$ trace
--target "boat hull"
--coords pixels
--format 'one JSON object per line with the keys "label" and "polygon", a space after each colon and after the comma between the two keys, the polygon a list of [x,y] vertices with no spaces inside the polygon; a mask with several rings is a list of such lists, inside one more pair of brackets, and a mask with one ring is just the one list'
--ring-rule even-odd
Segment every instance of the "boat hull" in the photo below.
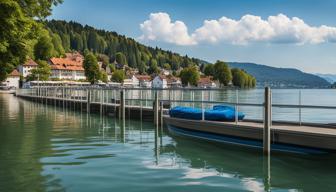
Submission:
{"label": "boat hull", "polygon": [[[231,124],[206,122],[192,120],[187,120],[168,117],[163,117],[166,123],[170,133],[181,136],[190,137],[198,139],[246,147],[262,150],[263,145],[262,140],[262,128],[255,127],[241,126]],[[271,150],[273,151],[290,153],[311,154],[324,154],[335,150],[332,148],[335,147],[332,143],[336,141],[336,138],[330,137],[321,138],[319,135],[306,135],[298,133],[283,133],[273,130],[272,132],[272,136]],[[316,145],[316,140],[320,140],[320,145]],[[331,143],[327,146],[323,145],[324,142]],[[287,137],[287,140],[283,139]]]}

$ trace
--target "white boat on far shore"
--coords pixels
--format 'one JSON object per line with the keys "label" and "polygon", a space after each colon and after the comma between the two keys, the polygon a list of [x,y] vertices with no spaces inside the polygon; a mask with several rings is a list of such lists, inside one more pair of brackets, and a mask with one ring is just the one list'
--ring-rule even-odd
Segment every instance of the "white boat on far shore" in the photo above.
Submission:
{"label": "white boat on far shore", "polygon": [[0,94],[14,94],[16,92],[16,88],[15,87],[1,86],[0,87]]}

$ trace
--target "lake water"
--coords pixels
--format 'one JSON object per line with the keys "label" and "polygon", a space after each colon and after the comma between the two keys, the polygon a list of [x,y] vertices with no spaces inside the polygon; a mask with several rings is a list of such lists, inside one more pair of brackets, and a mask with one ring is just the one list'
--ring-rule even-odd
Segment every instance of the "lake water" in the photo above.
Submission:
{"label": "lake water", "polygon": [[[260,151],[188,139],[169,135],[165,130],[156,132],[152,123],[139,120],[126,120],[126,126],[121,128],[118,120],[111,117],[95,115],[31,102],[19,99],[11,95],[0,95],[0,191],[99,191],[227,191],[336,191],[335,179],[336,175],[336,155],[332,154],[320,156],[277,154],[272,154],[269,169],[265,169],[263,156]],[[321,90],[321,92],[310,93],[302,101],[312,104],[336,105],[333,95],[336,90]],[[252,91],[244,97],[257,101],[263,99],[257,97],[263,91]],[[278,101],[297,102],[283,98]]]}

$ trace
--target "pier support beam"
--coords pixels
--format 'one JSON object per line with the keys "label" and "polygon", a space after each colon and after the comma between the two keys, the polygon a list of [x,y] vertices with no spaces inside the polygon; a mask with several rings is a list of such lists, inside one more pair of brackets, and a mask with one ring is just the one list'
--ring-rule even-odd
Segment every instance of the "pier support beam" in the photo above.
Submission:
{"label": "pier support beam", "polygon": [[271,93],[271,89],[268,87],[265,88],[264,100],[265,98],[264,105],[264,121],[263,140],[263,149],[264,155],[269,155],[270,153],[270,149],[271,137],[270,137],[272,118],[272,108]]}
{"label": "pier support beam", "polygon": [[[86,108],[87,112],[88,114],[90,111],[91,96],[91,92],[90,89],[87,89],[87,110]],[[63,101],[64,103],[64,100]]]}
{"label": "pier support beam", "polygon": [[155,91],[155,96],[153,108],[154,112],[154,125],[159,125],[159,104],[158,93],[159,92]]}
{"label": "pier support beam", "polygon": [[125,123],[125,91],[123,88],[120,92],[120,103],[119,114],[119,118],[122,122],[123,126]]}

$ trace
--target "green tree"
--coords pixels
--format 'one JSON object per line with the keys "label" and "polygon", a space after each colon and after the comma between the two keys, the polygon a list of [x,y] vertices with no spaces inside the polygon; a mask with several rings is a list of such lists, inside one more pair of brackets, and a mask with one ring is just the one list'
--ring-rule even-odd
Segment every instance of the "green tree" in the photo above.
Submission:
{"label": "green tree", "polygon": [[31,70],[31,73],[28,77],[27,75],[27,79],[28,81],[37,80],[41,80],[43,81],[48,80],[51,73],[50,65],[45,61],[43,60],[37,60],[38,67]]}
{"label": "green tree", "polygon": [[122,83],[125,78],[125,72],[122,70],[115,70],[112,75],[111,80],[111,81],[115,82]]}
{"label": "green tree", "polygon": [[146,66],[144,62],[142,61],[141,61],[138,66],[139,73],[141,74],[145,74],[146,72]]}
{"label": "green tree", "polygon": [[108,66],[110,64],[109,57],[107,55],[103,54],[98,54],[97,57],[98,61],[100,61],[106,66]]}
{"label": "green tree", "polygon": [[246,82],[246,76],[244,76],[244,72],[241,69],[235,68],[231,70],[232,74],[232,84],[235,86],[242,88],[245,86]]}
{"label": "green tree", "polygon": [[100,74],[101,78],[101,82],[102,81],[106,83],[108,82],[108,77],[106,72],[105,71],[101,71],[101,76]]}
{"label": "green tree", "polygon": [[64,1],[62,0],[19,0],[21,1],[17,1],[25,14],[26,15],[32,18],[34,18],[36,17],[40,19],[43,19],[50,15],[52,10],[52,6],[56,6]]}
{"label": "green tree", "polygon": [[214,79],[219,81],[221,85],[228,86],[232,79],[231,69],[230,71],[229,65],[222,61],[217,61],[214,66]]}
{"label": "green tree", "polygon": [[54,56],[54,46],[52,42],[52,40],[49,35],[49,32],[47,31],[43,31],[45,32],[41,33],[41,37],[38,40],[34,47],[34,51],[35,59],[46,60],[47,60],[51,57]]}
{"label": "green tree", "polygon": [[101,73],[99,69],[99,65],[98,64],[97,59],[93,53],[90,52],[85,55],[83,66],[85,71],[85,73],[87,80],[93,84],[97,81],[101,79]]}
{"label": "green tree", "polygon": [[204,74],[207,76],[214,76],[215,72],[214,69],[214,65],[212,64],[207,64],[204,68]]}
{"label": "green tree", "polygon": [[56,56],[61,56],[65,55],[65,51],[62,45],[62,41],[59,35],[54,33],[52,35],[52,42],[54,49],[55,53],[53,54]]}
{"label": "green tree", "polygon": [[115,69],[115,65],[113,64],[108,64],[109,69],[110,67],[111,72],[113,72],[117,69]]}
{"label": "green tree", "polygon": [[56,5],[62,1],[58,0],[41,0],[37,1],[25,0],[16,1],[10,0],[1,0],[0,3],[0,62],[0,81],[4,80],[11,71],[18,65],[23,63],[26,59],[28,53],[31,52],[33,43],[30,43],[36,39],[39,33],[40,28],[40,24],[35,20],[36,18],[43,19],[51,13],[51,8],[53,4]]}
{"label": "green tree", "polygon": [[232,84],[237,87],[244,88],[251,88],[255,87],[256,83],[256,80],[252,75],[248,74],[243,70],[236,68],[235,68],[231,70],[232,74]]}
{"label": "green tree", "polygon": [[116,57],[116,62],[120,64],[127,65],[127,60],[125,56],[122,52],[117,52],[119,53],[116,53],[115,59]]}
{"label": "green tree", "polygon": [[191,67],[184,68],[180,73],[180,76],[182,83],[184,86],[188,85],[192,85],[196,86],[200,77],[199,73],[196,67],[195,66],[191,66]]}
{"label": "green tree", "polygon": [[157,62],[155,59],[151,59],[150,64],[150,68],[149,66],[148,73],[151,74],[158,74],[159,72],[159,70]]}
{"label": "green tree", "polygon": [[166,70],[170,70],[171,68],[170,64],[169,63],[165,63],[163,66]]}

